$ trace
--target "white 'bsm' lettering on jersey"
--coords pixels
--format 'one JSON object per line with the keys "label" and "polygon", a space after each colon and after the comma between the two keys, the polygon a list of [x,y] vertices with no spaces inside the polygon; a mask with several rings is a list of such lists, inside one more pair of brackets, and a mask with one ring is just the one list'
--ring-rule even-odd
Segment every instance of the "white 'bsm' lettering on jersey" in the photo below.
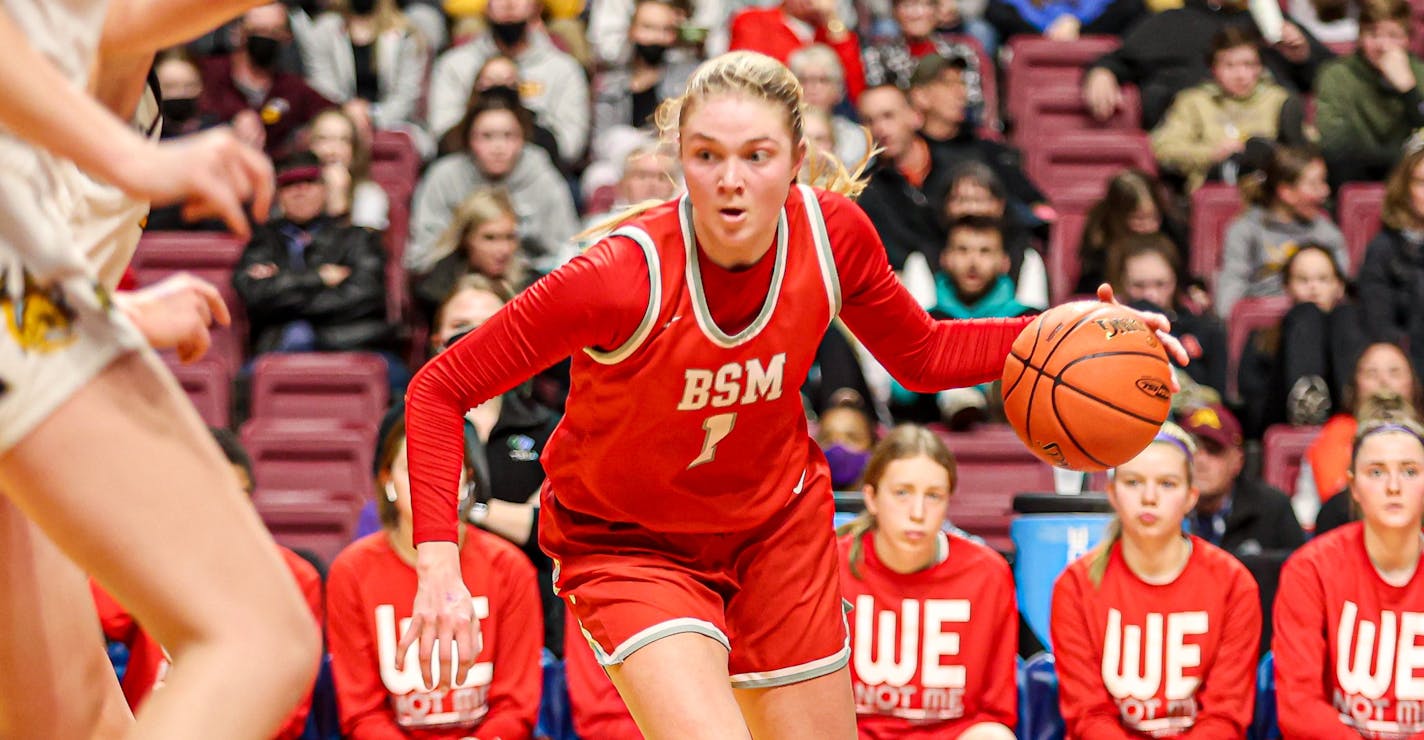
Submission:
{"label": "white 'bsm' lettering on jersey", "polygon": [[[1347,600],[1343,605],[1338,623],[1335,670],[1338,687],[1332,698],[1342,720],[1370,738],[1397,738],[1411,737],[1424,727],[1424,677],[1418,673],[1424,666],[1424,647],[1416,643],[1424,632],[1424,613],[1381,610],[1378,623],[1359,618],[1359,609],[1356,603]],[[1392,683],[1394,688],[1392,697],[1389,692]]]}
{"label": "white 'bsm' lettering on jersey", "polygon": [[[915,719],[950,719],[963,716],[967,671],[963,665],[943,665],[943,659],[960,654],[961,639],[958,631],[944,629],[947,624],[967,624],[971,614],[970,601],[961,599],[903,599],[898,609],[877,609],[873,595],[864,594],[857,596],[854,608],[856,623],[853,657],[856,679],[854,688],[858,712],[890,714]],[[920,680],[917,685],[912,683],[918,671]]]}
{"label": "white 'bsm' lettering on jersey", "polygon": [[1198,708],[1194,694],[1202,678],[1185,675],[1187,670],[1202,666],[1201,646],[1186,643],[1186,636],[1207,634],[1209,627],[1208,613],[1201,611],[1170,613],[1147,613],[1144,625],[1123,624],[1122,612],[1109,608],[1102,663],[1102,677],[1106,687],[1118,705],[1124,724],[1149,736],[1168,736],[1178,734],[1191,727]]}
{"label": "white 'bsm' lettering on jersey", "polygon": [[[379,664],[382,681],[391,696],[397,722],[403,727],[434,727],[475,722],[488,712],[486,700],[493,673],[492,662],[477,662],[464,681],[447,690],[428,691],[424,688],[418,657],[418,644],[412,644],[407,652],[404,671],[395,669],[395,658],[399,637],[411,621],[409,617],[402,619],[397,629],[393,606],[385,604],[376,607],[375,614]],[[471,599],[476,618],[485,620],[489,615],[488,597],[478,596]],[[438,682],[440,678],[440,663],[433,654],[431,660],[433,678]],[[458,651],[453,643],[450,648],[452,659],[458,659]]]}
{"label": "white 'bsm' lettering on jersey", "polygon": [[745,405],[761,400],[776,400],[782,396],[783,377],[786,353],[777,353],[765,364],[754,358],[742,363],[728,363],[715,370],[692,368],[686,369],[684,373],[685,380],[684,393],[677,407],[678,411],[693,411],[702,409],[710,405],[714,408],[724,408],[738,403]]}

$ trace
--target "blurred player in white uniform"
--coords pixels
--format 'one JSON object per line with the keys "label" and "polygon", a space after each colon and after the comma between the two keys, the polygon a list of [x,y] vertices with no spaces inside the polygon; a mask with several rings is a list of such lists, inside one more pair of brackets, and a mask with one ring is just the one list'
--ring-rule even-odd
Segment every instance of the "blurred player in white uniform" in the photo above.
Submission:
{"label": "blurred player in white uniform", "polygon": [[[253,738],[269,736],[312,681],[319,649],[318,635],[274,547],[204,426],[148,345],[196,358],[208,348],[207,326],[228,318],[213,286],[185,277],[124,297],[111,291],[133,251],[145,202],[182,203],[193,213],[221,216],[241,235],[248,229],[241,202],[251,200],[256,216],[265,217],[272,191],[270,164],[222,130],[163,144],[148,140],[123,120],[143,119],[142,74],[156,49],[188,40],[258,3],[245,0],[0,0],[0,180],[0,480],[0,737],[83,737],[97,734],[157,738]],[[97,625],[83,575],[70,561],[97,577],[175,657],[167,683],[132,724],[112,706],[114,680],[94,637],[80,637]]]}

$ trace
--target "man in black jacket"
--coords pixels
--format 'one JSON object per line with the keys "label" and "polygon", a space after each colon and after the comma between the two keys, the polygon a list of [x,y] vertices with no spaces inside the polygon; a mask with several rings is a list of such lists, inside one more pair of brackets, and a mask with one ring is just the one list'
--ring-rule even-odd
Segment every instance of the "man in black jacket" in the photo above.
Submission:
{"label": "man in black jacket", "polygon": [[1224,406],[1212,405],[1188,411],[1181,421],[1181,427],[1196,439],[1198,447],[1194,460],[1194,482],[1199,491],[1198,503],[1189,524],[1194,534],[1241,557],[1273,551],[1292,551],[1305,543],[1305,536],[1284,493],[1258,479],[1241,476],[1244,459],[1242,431],[1238,420]]}
{"label": "man in black jacket", "polygon": [[[1111,116],[1121,100],[1120,84],[1136,84],[1141,91],[1143,129],[1155,128],[1178,92],[1209,78],[1207,56],[1214,34],[1228,26],[1245,26],[1259,32],[1245,0],[1186,0],[1184,7],[1149,15],[1126,32],[1121,47],[1091,63],[1084,77],[1082,96],[1092,115],[1103,121]],[[1295,93],[1310,93],[1319,66],[1334,55],[1295,23],[1286,18],[1279,42],[1261,49],[1261,60],[1270,75],[1280,84]]]}
{"label": "man in black jacket", "polygon": [[278,173],[278,200],[283,216],[255,229],[234,272],[233,286],[244,302],[251,327],[253,355],[274,351],[388,351],[395,333],[385,317],[385,257],[379,233],[325,216],[326,191],[318,161],[311,153],[302,153],[285,160]]}

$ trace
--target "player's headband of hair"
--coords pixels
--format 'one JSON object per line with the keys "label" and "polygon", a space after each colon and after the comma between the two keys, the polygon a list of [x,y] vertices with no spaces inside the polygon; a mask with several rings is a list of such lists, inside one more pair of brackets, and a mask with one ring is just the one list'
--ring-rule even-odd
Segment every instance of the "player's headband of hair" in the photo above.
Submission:
{"label": "player's headband of hair", "polygon": [[1411,425],[1395,422],[1382,422],[1384,423],[1367,424],[1362,427],[1357,436],[1357,442],[1373,435],[1390,432],[1400,432],[1408,434],[1424,442],[1424,432],[1418,425]]}
{"label": "player's headband of hair", "polygon": [[1152,441],[1154,443],[1160,442],[1170,444],[1183,452],[1189,464],[1193,461],[1194,451],[1185,440],[1165,430],[1157,432]]}

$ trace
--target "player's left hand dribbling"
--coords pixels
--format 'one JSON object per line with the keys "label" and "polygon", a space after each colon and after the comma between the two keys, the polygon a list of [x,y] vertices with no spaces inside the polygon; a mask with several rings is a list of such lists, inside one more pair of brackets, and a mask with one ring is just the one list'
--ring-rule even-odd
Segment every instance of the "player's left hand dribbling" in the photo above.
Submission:
{"label": "player's left hand dribbling", "polygon": [[[452,542],[425,542],[417,546],[417,561],[418,584],[410,622],[401,638],[396,650],[396,669],[402,670],[411,645],[418,644],[417,654],[424,686],[429,690],[448,688],[464,682],[482,648],[480,631],[470,594],[461,577],[458,546]],[[439,681],[432,673],[431,655],[437,655],[439,662]],[[451,648],[453,644],[457,661],[451,665]]]}
{"label": "player's left hand dribbling", "polygon": [[[1115,305],[1134,313],[1149,327],[1154,330],[1166,349],[1170,357],[1180,366],[1188,365],[1190,359],[1186,350],[1178,339],[1170,334],[1170,320],[1162,314],[1142,311],[1124,306],[1117,301],[1112,287],[1106,282],[1098,287],[1097,295],[1098,301]],[[1174,393],[1181,390],[1174,373],[1170,378],[1171,389]]]}
{"label": "player's left hand dribbling", "polygon": [[115,303],[139,330],[154,349],[175,349],[182,363],[191,363],[205,355],[211,344],[209,328],[213,323],[227,327],[231,322],[230,314],[217,289],[209,283],[190,274],[181,273],[139,290],[115,295]]}

